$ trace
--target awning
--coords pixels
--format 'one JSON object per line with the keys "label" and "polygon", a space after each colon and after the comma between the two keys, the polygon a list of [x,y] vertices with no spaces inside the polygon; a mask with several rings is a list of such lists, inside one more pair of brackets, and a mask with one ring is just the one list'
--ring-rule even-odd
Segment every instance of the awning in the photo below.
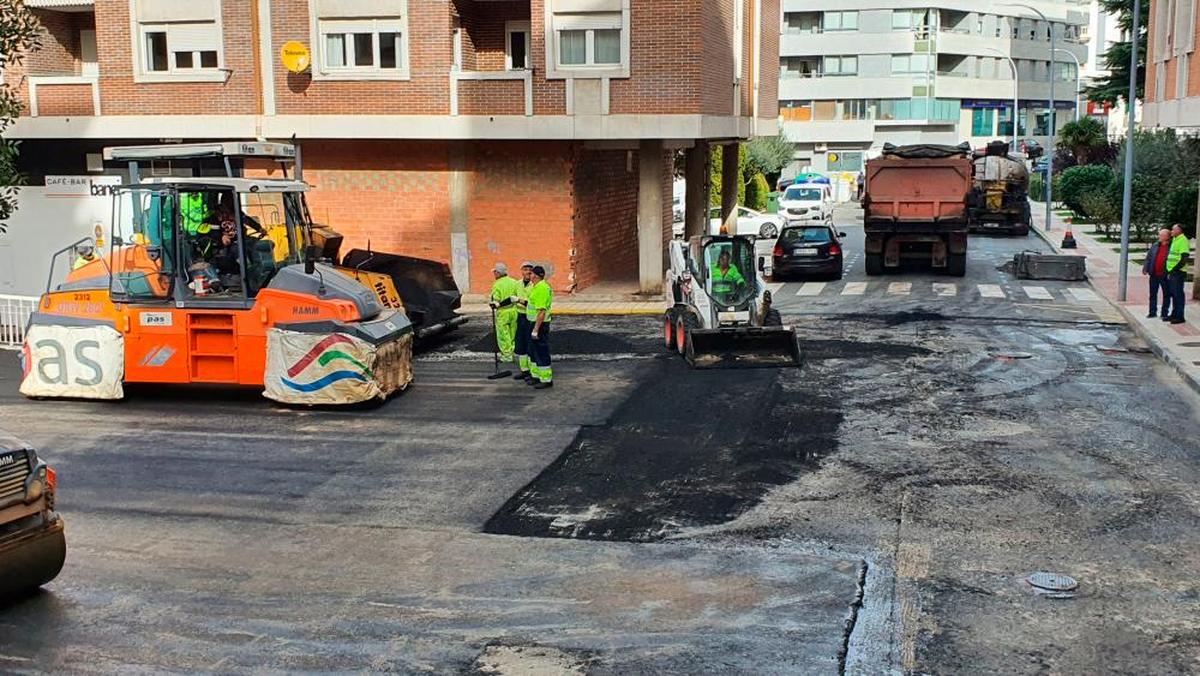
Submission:
{"label": "awning", "polygon": [[94,9],[94,0],[25,0],[24,5],[29,8],[40,9],[68,10],[83,11]]}

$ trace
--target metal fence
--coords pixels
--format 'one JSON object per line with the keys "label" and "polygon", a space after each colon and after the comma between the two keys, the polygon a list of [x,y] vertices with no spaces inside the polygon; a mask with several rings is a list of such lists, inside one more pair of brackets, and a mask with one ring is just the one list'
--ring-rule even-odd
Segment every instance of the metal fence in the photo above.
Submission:
{"label": "metal fence", "polygon": [[20,347],[24,340],[26,326],[30,315],[35,311],[39,299],[36,297],[8,295],[0,294],[0,349]]}

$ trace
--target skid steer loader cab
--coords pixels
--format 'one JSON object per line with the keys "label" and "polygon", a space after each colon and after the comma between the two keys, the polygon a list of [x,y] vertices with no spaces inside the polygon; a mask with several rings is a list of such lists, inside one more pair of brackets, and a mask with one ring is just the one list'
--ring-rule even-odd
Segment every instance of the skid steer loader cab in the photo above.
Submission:
{"label": "skid steer loader cab", "polygon": [[671,268],[667,282],[676,304],[664,314],[664,338],[668,349],[677,350],[695,368],[728,368],[800,366],[800,355],[793,328],[783,326],[779,313],[771,307],[771,295],[766,287],[756,260],[753,238],[738,236],[693,237],[689,242],[672,241],[670,251]]}

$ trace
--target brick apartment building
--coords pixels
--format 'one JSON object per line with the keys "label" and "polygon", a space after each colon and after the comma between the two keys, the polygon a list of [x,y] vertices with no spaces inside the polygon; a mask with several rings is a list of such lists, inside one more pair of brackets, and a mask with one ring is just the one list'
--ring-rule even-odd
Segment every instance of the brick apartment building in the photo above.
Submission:
{"label": "brick apartment building", "polygon": [[[120,174],[121,166],[104,166],[98,154],[104,145],[295,137],[302,145],[313,216],[345,234],[349,244],[449,261],[461,287],[478,292],[490,286],[492,262],[532,259],[545,263],[558,290],[579,290],[605,281],[639,284],[646,293],[661,287],[665,240],[670,237],[673,158],[682,149],[691,167],[689,229],[707,220],[707,166],[711,145],[735,143],[760,133],[775,133],[777,113],[779,2],[768,0],[25,0],[43,24],[43,48],[3,77],[19,88],[28,110],[8,134],[23,141],[23,163],[34,185],[45,175]],[[297,40],[311,51],[312,67],[299,75],[281,64],[281,45]],[[160,173],[182,173],[185,168],[162,166]]]}
{"label": "brick apartment building", "polygon": [[1149,16],[1149,40],[1146,73],[1143,125],[1150,127],[1160,126],[1200,131],[1200,59],[1193,61],[1197,44],[1197,34],[1200,30],[1200,14],[1196,10],[1196,0],[1158,0],[1152,3],[1143,2],[1143,9]]}

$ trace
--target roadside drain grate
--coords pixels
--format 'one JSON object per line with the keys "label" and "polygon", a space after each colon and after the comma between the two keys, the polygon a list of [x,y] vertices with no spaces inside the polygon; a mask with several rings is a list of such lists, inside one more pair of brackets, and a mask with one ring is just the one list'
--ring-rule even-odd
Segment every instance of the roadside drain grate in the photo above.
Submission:
{"label": "roadside drain grate", "polygon": [[1024,352],[993,352],[989,354],[994,358],[1007,361],[1032,359],[1034,355],[1032,353]]}

